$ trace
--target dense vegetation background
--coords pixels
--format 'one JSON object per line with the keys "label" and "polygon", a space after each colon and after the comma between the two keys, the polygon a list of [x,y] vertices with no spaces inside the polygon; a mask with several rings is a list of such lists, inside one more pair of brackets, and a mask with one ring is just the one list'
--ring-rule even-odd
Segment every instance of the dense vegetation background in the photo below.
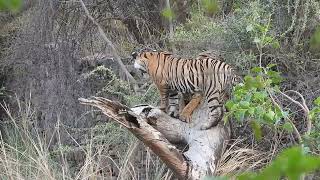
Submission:
{"label": "dense vegetation background", "polygon": [[[89,178],[150,179],[169,179],[174,176],[154,155],[125,130],[109,121],[98,111],[79,105],[78,97],[102,96],[117,100],[131,106],[143,103],[157,105],[159,100],[156,88],[133,70],[130,58],[131,51],[138,47],[148,47],[172,51],[176,54],[187,57],[195,57],[202,52],[218,54],[224,57],[226,61],[236,67],[244,82],[234,89],[234,98],[226,104],[229,111],[228,117],[235,117],[233,125],[233,138],[221,160],[217,171],[219,175],[232,175],[238,173],[261,169],[274,160],[278,153],[289,147],[296,145],[301,148],[288,150],[263,172],[266,177],[274,179],[286,173],[292,180],[304,173],[319,167],[318,159],[311,157],[320,153],[320,99],[316,98],[320,96],[320,4],[317,0],[300,0],[276,1],[252,0],[248,1],[236,0],[203,0],[199,1],[169,0],[117,0],[113,1],[85,0],[84,4],[94,21],[88,17],[80,1],[41,0],[41,1],[0,0],[0,30],[1,104],[1,130],[0,177],[6,179],[85,179]],[[318,179],[320,174],[314,173],[306,176],[311,179]]]}

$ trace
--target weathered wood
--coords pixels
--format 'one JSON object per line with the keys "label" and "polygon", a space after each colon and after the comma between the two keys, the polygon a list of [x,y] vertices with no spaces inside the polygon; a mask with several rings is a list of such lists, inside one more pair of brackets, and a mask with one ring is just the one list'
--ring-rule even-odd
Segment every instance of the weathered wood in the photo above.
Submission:
{"label": "weathered wood", "polygon": [[[97,107],[102,110],[103,113],[125,127],[131,132],[155,153],[176,174],[179,179],[199,179],[209,174],[213,175],[216,168],[216,164],[222,154],[224,141],[229,139],[230,133],[229,129],[221,122],[216,126],[206,130],[201,130],[201,125],[207,118],[207,109],[205,104],[196,110],[193,115],[192,121],[190,124],[171,117],[164,113],[158,108],[147,105],[129,108],[119,103],[103,98],[96,97],[89,99],[80,99],[80,103]],[[182,151],[177,148],[174,144],[184,144],[186,149]]]}

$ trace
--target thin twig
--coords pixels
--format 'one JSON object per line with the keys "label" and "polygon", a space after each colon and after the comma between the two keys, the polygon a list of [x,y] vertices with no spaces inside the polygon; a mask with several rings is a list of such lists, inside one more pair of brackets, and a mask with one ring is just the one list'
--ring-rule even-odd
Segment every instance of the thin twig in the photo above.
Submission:
{"label": "thin twig", "polygon": [[306,122],[307,120],[307,129],[305,134],[308,135],[310,135],[311,131],[312,124],[310,119],[309,118],[309,111],[310,113],[309,109],[306,104],[304,97],[298,92],[293,90],[290,90],[285,92],[292,92],[298,95],[301,99],[302,103],[299,102],[295,100],[286,94],[280,91],[281,96],[282,95],[300,107],[302,107],[300,108],[304,111]]}
{"label": "thin twig", "polygon": [[[302,141],[301,135],[300,134],[298,130],[294,124],[289,118],[285,117],[285,120],[289,122],[293,128],[293,131],[296,136],[298,139],[299,143],[303,142]],[[280,105],[275,101],[271,92],[269,90],[268,92],[270,97],[274,105],[275,105],[280,109],[282,109]]]}

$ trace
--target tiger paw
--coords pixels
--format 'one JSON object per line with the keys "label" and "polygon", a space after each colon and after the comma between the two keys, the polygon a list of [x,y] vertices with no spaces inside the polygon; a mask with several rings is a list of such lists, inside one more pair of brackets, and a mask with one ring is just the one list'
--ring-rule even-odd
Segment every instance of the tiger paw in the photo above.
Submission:
{"label": "tiger paw", "polygon": [[167,113],[166,108],[160,107],[159,109],[165,113]]}
{"label": "tiger paw", "polygon": [[192,118],[192,116],[190,115],[185,114],[181,114],[179,118],[181,120],[187,123],[190,123]]}
{"label": "tiger paw", "polygon": [[217,126],[220,121],[215,121],[211,122],[207,122],[203,124],[200,126],[200,130],[207,130],[212,128],[213,127]]}

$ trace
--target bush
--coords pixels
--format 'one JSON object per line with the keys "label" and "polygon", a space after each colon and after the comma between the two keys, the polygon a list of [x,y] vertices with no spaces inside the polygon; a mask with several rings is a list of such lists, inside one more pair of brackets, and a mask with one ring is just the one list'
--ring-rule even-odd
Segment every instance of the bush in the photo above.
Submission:
{"label": "bush", "polygon": [[223,38],[224,30],[222,26],[214,21],[214,19],[209,17],[205,16],[203,12],[197,10],[193,10],[191,15],[191,19],[189,19],[185,24],[177,26],[174,35],[174,44],[180,49],[180,53],[187,56],[192,56],[199,53],[204,49],[220,49],[223,43]]}
{"label": "bush", "polygon": [[155,105],[159,102],[159,95],[157,90],[155,86],[150,86],[147,90],[146,92],[141,95],[138,94],[134,92],[131,88],[129,83],[118,78],[113,72],[113,71],[103,66],[99,66],[90,72],[83,75],[83,79],[92,82],[100,83],[99,87],[103,87],[95,94],[98,96],[113,97],[129,106],[133,106],[144,103]]}

